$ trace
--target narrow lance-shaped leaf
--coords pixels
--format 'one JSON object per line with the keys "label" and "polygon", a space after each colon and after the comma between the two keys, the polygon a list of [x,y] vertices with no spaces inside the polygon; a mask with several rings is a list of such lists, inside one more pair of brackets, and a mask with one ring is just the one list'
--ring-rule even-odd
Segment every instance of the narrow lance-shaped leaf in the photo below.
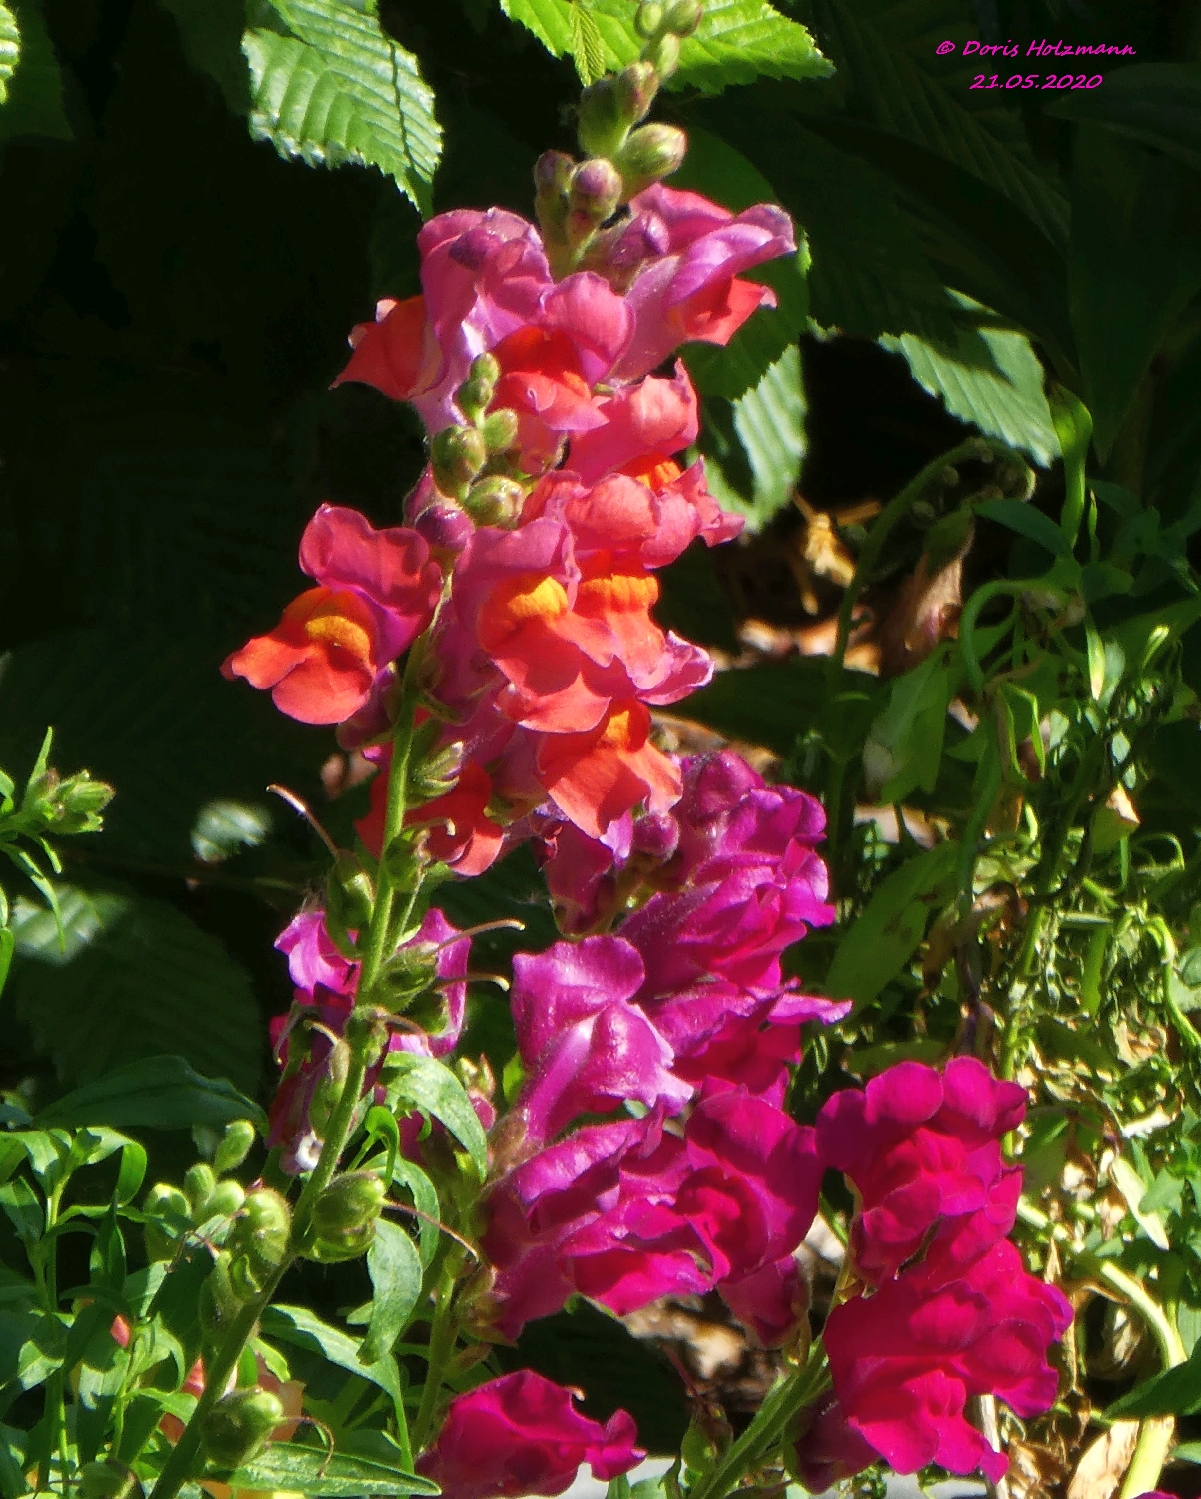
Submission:
{"label": "narrow lance-shaped leaf", "polygon": [[345,0],[275,0],[274,7],[293,35],[287,37],[269,29],[249,29],[242,40],[252,79],[250,129],[257,138],[270,140],[283,156],[298,156],[311,165],[337,166],[349,162],[376,166],[389,175],[424,214],[431,210],[431,186],[441,149],[441,131],[434,114],[434,95],[422,78],[415,58],[384,33],[373,6],[356,7]]}
{"label": "narrow lance-shaped leaf", "polygon": [[377,1225],[374,1239],[366,1257],[373,1288],[373,1307],[367,1335],[361,1347],[359,1357],[364,1364],[373,1364],[389,1352],[407,1325],[420,1297],[422,1282],[422,1263],[412,1239],[400,1226],[382,1219]]}

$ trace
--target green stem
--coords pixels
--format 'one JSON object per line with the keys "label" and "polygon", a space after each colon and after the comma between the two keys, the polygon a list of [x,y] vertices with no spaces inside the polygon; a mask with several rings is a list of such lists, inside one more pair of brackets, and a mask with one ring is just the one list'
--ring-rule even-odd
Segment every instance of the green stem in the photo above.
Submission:
{"label": "green stem", "polygon": [[[1091,1272],[1136,1309],[1156,1342],[1164,1369],[1170,1369],[1186,1362],[1187,1354],[1179,1334],[1171,1319],[1150,1295],[1142,1283],[1110,1260],[1099,1260],[1081,1251],[1070,1233],[1023,1198],[1019,1201],[1018,1217],[1029,1225],[1048,1234],[1077,1258],[1088,1262]],[[1143,1420],[1132,1460],[1117,1499],[1132,1499],[1155,1488],[1172,1445],[1174,1430],[1174,1419],[1158,1417]]]}
{"label": "green stem", "polygon": [[387,850],[402,829],[407,808],[407,785],[414,730],[414,704],[409,689],[407,666],[389,778],[376,898],[368,931],[358,990],[359,1004],[368,995],[388,954],[387,949],[395,890],[388,873]]}
{"label": "green stem", "polygon": [[829,1380],[824,1353],[819,1343],[813,1345],[805,1365],[786,1377],[766,1398],[752,1422],[715,1465],[690,1491],[688,1499],[725,1499],[738,1485],[745,1474],[778,1444],[799,1412],[824,1389]]}
{"label": "green stem", "polygon": [[454,1265],[449,1254],[439,1278],[428,1350],[427,1374],[419,1409],[411,1432],[414,1449],[419,1453],[426,1444],[433,1425],[445,1370],[452,1356],[457,1338],[457,1327],[452,1314],[454,1289],[456,1277]]}

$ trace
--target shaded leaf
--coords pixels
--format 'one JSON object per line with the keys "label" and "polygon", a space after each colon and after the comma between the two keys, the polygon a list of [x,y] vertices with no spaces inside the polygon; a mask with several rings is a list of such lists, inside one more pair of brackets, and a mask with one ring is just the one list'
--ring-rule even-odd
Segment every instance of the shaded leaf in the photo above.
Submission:
{"label": "shaded leaf", "polygon": [[379,1496],[439,1493],[438,1486],[428,1479],[358,1457],[327,1453],[322,1449],[291,1443],[271,1443],[259,1457],[235,1470],[228,1480],[232,1487],[243,1490],[296,1492],[319,1499],[352,1499],[358,1495]]}
{"label": "shaded leaf", "polygon": [[468,1152],[482,1177],[487,1173],[487,1140],[474,1108],[461,1082],[448,1067],[431,1057],[395,1051],[387,1059],[386,1082],[389,1108],[402,1115],[418,1110],[438,1120]]}
{"label": "shaded leaf", "polygon": [[214,1127],[245,1119],[266,1123],[261,1109],[225,1080],[202,1077],[180,1056],[155,1056],[127,1064],[57,1100],[37,1116],[36,1123],[40,1128],[100,1125],[123,1128],[184,1129],[199,1125]]}
{"label": "shaded leaf", "polygon": [[1156,148],[1196,169],[1201,168],[1201,63],[1158,62],[1149,64],[1125,65],[1105,77],[1104,87],[1089,92],[1075,91],[1056,99],[1046,111],[1050,115],[1097,125],[1144,145]]}
{"label": "shaded leaf", "polygon": [[[763,0],[706,0],[699,29],[681,43],[679,69],[669,81],[669,87],[691,86],[709,94],[719,93],[729,85],[750,83],[757,76],[800,79],[827,76],[832,69],[804,27],[780,14]],[[581,0],[500,0],[505,13],[531,31],[555,57],[576,53],[576,16]],[[608,70],[618,70],[639,56],[645,43],[633,28],[634,7],[625,0],[589,0],[588,10],[603,48],[603,65]]]}
{"label": "shaded leaf", "polygon": [[749,465],[752,483],[749,494],[734,489],[717,460],[710,458],[705,465],[710,484],[723,507],[748,517],[748,530],[757,531],[788,502],[799,477],[805,450],[804,422],[806,411],[799,346],[793,345],[773,364],[754,387],[733,403],[733,425]]}
{"label": "shaded leaf", "polygon": [[1172,1415],[1179,1416],[1191,1414],[1201,1406],[1201,1344],[1187,1362],[1153,1376],[1110,1405],[1104,1413],[1107,1420]]}
{"label": "shaded leaf", "polygon": [[319,1353],[329,1362],[379,1386],[398,1404],[402,1398],[398,1367],[390,1353],[369,1364],[364,1364],[359,1358],[360,1344],[341,1330],[324,1322],[305,1307],[277,1304],[266,1308],[261,1321],[262,1332],[265,1336]]}
{"label": "shaded leaf", "polygon": [[60,886],[66,949],[61,948],[53,914],[24,900],[15,903],[13,925],[18,949],[5,999],[30,1030],[41,1051],[52,1058],[61,1077],[72,1083],[90,1083],[132,1056],[155,1057],[178,1052],[199,1071],[232,1078],[235,1085],[253,1093],[260,1073],[262,1040],[258,1011],[246,972],[220,943],[168,902],[111,891],[91,893],[75,886]]}
{"label": "shaded leaf", "polygon": [[1045,515],[1030,505],[1014,499],[983,501],[974,507],[976,513],[1036,542],[1054,556],[1068,558],[1071,554],[1071,548],[1062,531]]}
{"label": "shaded leaf", "polygon": [[308,164],[334,167],[349,162],[377,166],[394,180],[424,214],[431,210],[431,188],[441,149],[441,131],[434,114],[434,95],[422,78],[415,58],[384,33],[372,6],[356,6],[347,0],[273,0],[273,6],[293,35],[262,29],[249,30],[242,41],[252,77],[250,133],[272,142],[283,156],[299,156]]}
{"label": "shaded leaf", "polygon": [[160,4],[174,17],[189,64],[216,82],[230,110],[244,116],[250,107],[249,77],[246,60],[241,51],[241,40],[245,23],[245,0],[160,0]]}
{"label": "shaded leaf", "polygon": [[420,1297],[422,1285],[422,1263],[417,1249],[408,1233],[394,1223],[381,1219],[376,1226],[375,1236],[367,1256],[367,1264],[373,1287],[373,1303],[370,1324],[359,1353],[360,1362],[370,1365],[389,1352],[407,1325]]}

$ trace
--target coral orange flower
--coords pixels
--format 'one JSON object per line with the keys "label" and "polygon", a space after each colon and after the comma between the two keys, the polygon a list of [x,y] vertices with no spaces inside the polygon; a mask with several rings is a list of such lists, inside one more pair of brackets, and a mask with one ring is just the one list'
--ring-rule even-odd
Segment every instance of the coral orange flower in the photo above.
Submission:
{"label": "coral orange flower", "polygon": [[543,735],[537,751],[537,768],[541,780],[552,800],[575,825],[594,838],[602,837],[610,824],[644,799],[652,813],[666,812],[680,797],[682,785],[678,766],[649,741],[650,715],[642,704],[632,699],[613,704],[602,723],[588,733]]}

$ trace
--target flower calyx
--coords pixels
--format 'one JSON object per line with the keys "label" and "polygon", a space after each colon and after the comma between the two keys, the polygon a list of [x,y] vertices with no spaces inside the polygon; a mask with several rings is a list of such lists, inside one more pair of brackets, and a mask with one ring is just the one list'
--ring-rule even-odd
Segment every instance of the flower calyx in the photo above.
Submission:
{"label": "flower calyx", "polygon": [[354,1171],[340,1174],[330,1184],[318,1199],[314,1207],[309,1240],[304,1250],[305,1256],[322,1263],[331,1263],[358,1257],[368,1249],[373,1241],[382,1206],[386,1197],[386,1187],[377,1173],[369,1171]]}
{"label": "flower calyx", "polygon": [[284,1407],[278,1396],[257,1387],[233,1390],[217,1402],[204,1420],[201,1432],[202,1446],[206,1456],[213,1464],[223,1469],[237,1468],[257,1455],[265,1448],[272,1432],[285,1419]]}

